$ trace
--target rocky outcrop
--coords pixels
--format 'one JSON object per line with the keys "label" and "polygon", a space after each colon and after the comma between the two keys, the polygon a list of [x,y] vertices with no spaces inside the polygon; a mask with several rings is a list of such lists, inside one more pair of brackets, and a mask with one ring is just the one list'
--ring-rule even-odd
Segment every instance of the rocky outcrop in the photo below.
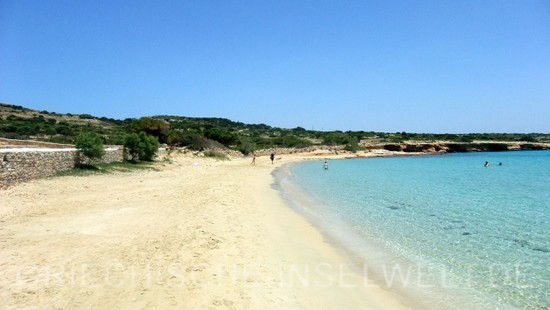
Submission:
{"label": "rocky outcrop", "polygon": [[439,142],[437,143],[403,143],[381,144],[372,144],[364,145],[365,148],[369,150],[382,149],[393,152],[418,153],[451,153],[474,152],[494,152],[505,151],[528,150],[550,150],[550,144],[546,143],[541,143],[493,142],[486,142],[481,143],[477,142],[467,143],[447,143]]}
{"label": "rocky outcrop", "polygon": [[404,152],[417,152],[430,153],[434,153],[438,152],[442,150],[441,146],[437,144],[405,144],[405,146],[403,149]]}
{"label": "rocky outcrop", "polygon": [[519,144],[519,149],[522,150],[547,150],[549,149],[548,145],[538,144],[529,143],[525,143],[523,144]]}
{"label": "rocky outcrop", "polygon": [[403,145],[399,144],[387,144],[383,146],[383,149],[390,151],[399,152],[403,151]]}

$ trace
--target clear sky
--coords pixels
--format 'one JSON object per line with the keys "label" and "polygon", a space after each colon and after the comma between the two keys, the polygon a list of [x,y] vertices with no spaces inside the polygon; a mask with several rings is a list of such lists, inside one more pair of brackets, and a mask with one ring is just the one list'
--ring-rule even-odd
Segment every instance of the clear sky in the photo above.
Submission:
{"label": "clear sky", "polygon": [[0,102],[63,113],[84,113],[115,118],[167,115],[223,117],[238,121],[290,128],[298,126],[318,130],[358,130],[448,133],[492,132],[550,132],[550,0],[427,0],[379,1],[357,0],[310,1],[302,0],[198,1],[46,0],[0,0]]}

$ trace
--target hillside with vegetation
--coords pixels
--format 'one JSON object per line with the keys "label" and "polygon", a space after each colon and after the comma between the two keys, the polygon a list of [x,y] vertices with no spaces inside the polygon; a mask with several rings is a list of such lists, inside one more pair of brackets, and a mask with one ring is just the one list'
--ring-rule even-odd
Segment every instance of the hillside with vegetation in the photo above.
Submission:
{"label": "hillside with vegetation", "polygon": [[[256,150],[274,148],[301,148],[311,146],[344,146],[346,150],[355,151],[376,145],[386,149],[399,148],[404,151],[408,148],[396,146],[401,144],[416,145],[440,143],[451,144],[450,151],[469,151],[472,144],[486,147],[477,150],[504,150],[505,143],[523,143],[527,149],[538,143],[550,143],[550,133],[482,133],[460,134],[427,134],[402,132],[390,133],[367,131],[314,131],[298,127],[289,129],[274,127],[264,124],[247,124],[222,118],[205,118],[174,116],[155,116],[136,119],[129,118],[122,120],[93,116],[89,114],[67,114],[45,111],[38,111],[15,105],[0,104],[0,137],[12,139],[29,139],[50,142],[73,144],[81,133],[92,133],[100,136],[104,144],[122,145],[127,134],[144,132],[157,138],[160,143],[178,147],[185,147],[196,150],[216,148],[226,148],[239,151],[245,155]],[[410,148],[412,152],[428,148],[421,145],[420,149]],[[530,149],[539,149],[535,146]]]}
{"label": "hillside with vegetation", "polygon": [[64,114],[46,111],[38,111],[15,105],[0,104],[0,137],[12,139],[20,139],[24,140],[28,139],[58,143],[74,144],[78,135],[82,133],[96,133],[100,135],[106,144],[123,144],[123,137],[127,132],[126,128],[132,120],[118,120],[101,117],[97,117],[87,114]]}

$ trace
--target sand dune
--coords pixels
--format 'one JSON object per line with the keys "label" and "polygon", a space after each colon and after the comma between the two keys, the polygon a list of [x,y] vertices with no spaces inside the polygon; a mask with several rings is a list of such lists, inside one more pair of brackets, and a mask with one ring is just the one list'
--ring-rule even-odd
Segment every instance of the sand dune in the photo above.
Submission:
{"label": "sand dune", "polygon": [[366,283],[361,275],[352,271],[347,261],[323,239],[322,235],[306,221],[285,205],[276,191],[271,188],[273,168],[294,159],[282,158],[272,165],[266,157],[258,157],[256,166],[250,166],[250,159],[234,159],[226,162],[182,156],[174,157],[171,164],[158,164],[159,171],[144,171],[82,177],[60,177],[23,184],[0,192],[0,296],[2,308],[15,309],[78,309],[148,309],[152,308],[211,309],[393,309],[404,308],[396,295]]}

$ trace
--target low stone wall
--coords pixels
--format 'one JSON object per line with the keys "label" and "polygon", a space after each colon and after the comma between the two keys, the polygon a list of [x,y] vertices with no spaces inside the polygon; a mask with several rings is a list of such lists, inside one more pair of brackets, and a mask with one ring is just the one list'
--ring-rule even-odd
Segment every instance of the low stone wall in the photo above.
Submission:
{"label": "low stone wall", "polygon": [[[0,189],[22,182],[34,179],[52,176],[59,172],[65,171],[73,169],[78,162],[77,153],[76,149],[41,149],[31,150],[5,149],[0,151]],[[123,149],[107,149],[105,154],[102,159],[91,161],[90,159],[84,158],[80,163],[89,164],[119,162],[123,161]]]}

